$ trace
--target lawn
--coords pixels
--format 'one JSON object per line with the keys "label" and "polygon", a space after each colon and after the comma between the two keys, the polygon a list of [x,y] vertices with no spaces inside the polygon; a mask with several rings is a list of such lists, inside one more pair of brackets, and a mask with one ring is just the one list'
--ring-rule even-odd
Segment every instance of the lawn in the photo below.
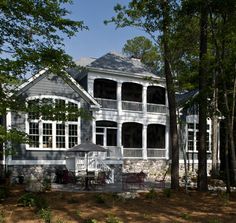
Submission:
{"label": "lawn", "polygon": [[[19,198],[26,193],[23,186],[18,185],[10,187],[10,192],[6,198],[0,202],[0,222],[19,223],[47,222],[58,223],[72,223],[76,222],[85,223],[137,223],[143,222],[147,223],[170,222],[191,222],[222,223],[224,222],[231,223],[236,223],[236,193],[233,193],[228,196],[223,192],[215,193],[212,192],[202,193],[195,191],[190,191],[188,195],[181,190],[177,192],[168,190],[151,191],[144,193],[138,193],[139,197],[134,198],[124,198],[114,193],[103,193],[67,192],[49,191],[41,194],[37,194],[38,204],[27,198],[23,201],[27,201],[24,206],[18,202]],[[35,206],[45,207],[44,211],[40,215]],[[50,213],[51,215],[51,221],[46,221]],[[31,207],[27,205],[31,202]]]}

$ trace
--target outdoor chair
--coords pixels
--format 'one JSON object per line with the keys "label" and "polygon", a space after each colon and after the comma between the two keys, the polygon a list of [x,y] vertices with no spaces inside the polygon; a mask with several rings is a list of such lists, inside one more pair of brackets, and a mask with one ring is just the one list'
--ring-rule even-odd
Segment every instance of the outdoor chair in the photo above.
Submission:
{"label": "outdoor chair", "polygon": [[122,187],[124,190],[133,188],[138,186],[138,188],[143,188],[145,187],[144,183],[145,177],[146,179],[146,174],[142,171],[139,173],[127,173],[123,174],[122,179]]}

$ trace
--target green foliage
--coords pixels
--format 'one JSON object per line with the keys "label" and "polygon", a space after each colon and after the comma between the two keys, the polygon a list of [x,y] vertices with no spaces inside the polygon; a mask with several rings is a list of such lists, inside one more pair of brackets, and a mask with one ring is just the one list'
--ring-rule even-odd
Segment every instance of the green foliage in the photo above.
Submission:
{"label": "green foliage", "polygon": [[6,199],[9,195],[9,189],[6,187],[0,187],[0,200],[2,200]]}
{"label": "green foliage", "polygon": [[75,213],[78,218],[82,217],[81,216],[81,211],[79,210],[77,210],[76,213]]}
{"label": "green foliage", "polygon": [[96,223],[99,222],[95,219],[87,219],[83,222],[86,223]]}
{"label": "green foliage", "polygon": [[0,210],[0,223],[4,223],[5,221],[5,214],[4,210]]}
{"label": "green foliage", "polygon": [[115,216],[110,214],[106,219],[105,223],[123,223],[123,221],[119,218]]}
{"label": "green foliage", "polygon": [[18,199],[18,202],[19,204],[24,206],[25,207],[35,207],[40,210],[40,209],[44,209],[48,207],[48,204],[46,200],[41,196],[37,194],[31,193],[27,193],[23,195]]}
{"label": "green foliage", "polygon": [[207,223],[220,223],[223,222],[218,219],[210,219],[212,220],[208,220]]}
{"label": "green foliage", "polygon": [[190,220],[190,215],[187,213],[181,213],[180,217],[181,215],[181,219],[182,218],[185,220]]}
{"label": "green foliage", "polygon": [[228,192],[220,191],[218,194],[219,199],[221,200],[222,204],[226,206],[227,205],[229,204],[229,193]]}
{"label": "green foliage", "polygon": [[139,36],[129,40],[128,39],[123,48],[123,52],[127,55],[141,60],[141,62],[148,66],[151,70],[155,73],[159,70],[160,56],[158,53],[158,48],[152,44],[151,40],[150,40],[143,36]]}
{"label": "green foliage", "polygon": [[150,189],[149,192],[144,196],[148,199],[152,199],[151,200],[157,199],[158,195],[158,194],[154,188]]}
{"label": "green foliage", "polygon": [[51,215],[51,210],[48,208],[44,209],[43,207],[39,212],[38,215],[39,213],[40,218],[42,218],[43,219],[45,223],[51,223],[52,213]]}
{"label": "green foliage", "polygon": [[105,197],[101,194],[96,194],[94,198],[95,198],[95,202],[99,204],[105,204],[106,202]]}
{"label": "green foliage", "polygon": [[51,179],[46,178],[44,179],[42,185],[43,183],[43,187],[44,191],[50,191],[51,189]]}
{"label": "green foliage", "polygon": [[171,195],[171,189],[169,188],[165,188],[163,189],[163,193],[168,199]]}

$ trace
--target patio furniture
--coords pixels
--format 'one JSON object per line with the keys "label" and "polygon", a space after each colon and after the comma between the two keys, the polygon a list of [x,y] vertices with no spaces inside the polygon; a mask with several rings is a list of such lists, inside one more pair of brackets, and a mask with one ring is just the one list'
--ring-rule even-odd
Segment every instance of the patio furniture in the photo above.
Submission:
{"label": "patio furniture", "polygon": [[139,173],[124,173],[122,177],[122,189],[126,190],[127,189],[133,188],[134,187],[143,188],[145,187],[144,183],[145,177],[146,179],[146,174],[142,171]]}

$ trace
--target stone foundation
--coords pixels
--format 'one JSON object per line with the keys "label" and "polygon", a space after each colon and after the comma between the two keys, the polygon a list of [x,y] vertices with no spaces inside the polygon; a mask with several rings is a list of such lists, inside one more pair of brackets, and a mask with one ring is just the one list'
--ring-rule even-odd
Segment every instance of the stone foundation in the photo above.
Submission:
{"label": "stone foundation", "polygon": [[[131,160],[126,159],[125,161],[124,159],[123,170],[124,173],[129,172],[140,172],[142,171],[147,174],[147,179],[153,180],[156,179],[162,179],[166,172],[169,171],[168,166],[169,168],[169,164],[167,160]],[[169,174],[167,174],[167,177],[169,177]]]}

